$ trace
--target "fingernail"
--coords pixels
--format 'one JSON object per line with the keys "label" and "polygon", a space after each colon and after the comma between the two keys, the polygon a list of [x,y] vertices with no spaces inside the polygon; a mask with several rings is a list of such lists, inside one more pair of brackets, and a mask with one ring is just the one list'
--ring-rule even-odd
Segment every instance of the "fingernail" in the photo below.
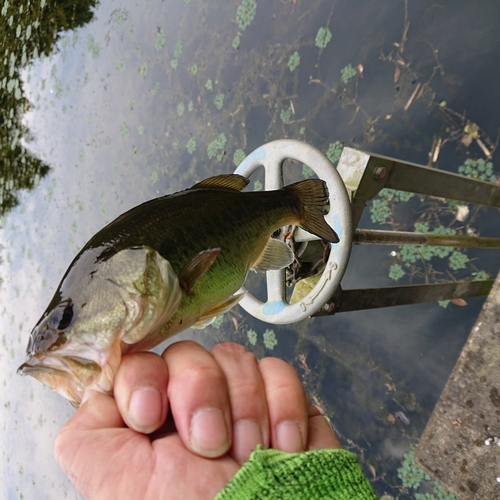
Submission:
{"label": "fingernail", "polygon": [[291,453],[303,451],[303,445],[302,436],[298,424],[294,421],[284,421],[277,426],[277,436],[278,444],[277,448],[282,451]]}
{"label": "fingernail", "polygon": [[263,444],[263,439],[260,427],[256,422],[249,420],[239,420],[234,425],[234,448],[233,446],[234,457],[238,463],[242,464],[247,461],[251,453],[256,447],[259,444]]}
{"label": "fingernail", "polygon": [[195,412],[191,420],[190,439],[190,443],[194,452],[206,457],[216,457],[220,456],[228,450],[230,445],[226,424],[223,414],[219,408],[203,408]]}
{"label": "fingernail", "polygon": [[128,418],[133,425],[135,430],[145,433],[150,433],[157,429],[161,423],[163,407],[163,401],[160,393],[155,387],[145,387],[136,390],[132,393],[129,404]]}

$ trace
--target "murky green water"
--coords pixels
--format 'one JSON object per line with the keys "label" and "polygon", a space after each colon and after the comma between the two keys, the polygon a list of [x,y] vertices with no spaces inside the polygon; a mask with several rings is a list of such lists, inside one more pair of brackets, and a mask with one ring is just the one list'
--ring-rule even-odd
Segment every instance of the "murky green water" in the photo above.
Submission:
{"label": "murky green water", "polygon": [[[0,350],[2,471],[1,490],[4,498],[79,498],[51,457],[55,434],[73,412],[66,402],[34,380],[17,378],[15,370],[23,360],[29,332],[44,309],[72,257],[95,232],[125,210],[145,200],[186,187],[207,176],[234,170],[244,156],[266,141],[293,137],[313,144],[335,161],[342,144],[422,164],[431,163],[439,168],[492,181],[499,177],[497,145],[499,108],[498,71],[500,36],[497,29],[500,7],[495,2],[365,1],[286,0],[267,2],[250,0],[210,2],[199,0],[64,2],[29,0],[14,3],[0,0],[1,48],[0,57],[1,140],[0,204],[2,213]],[[238,308],[222,317],[219,327],[182,335],[209,345],[226,339],[244,343],[259,356],[275,354],[291,362],[299,371],[314,402],[325,410],[345,445],[357,452],[377,492],[397,498],[416,498],[416,489],[406,488],[397,474],[403,455],[418,439],[483,302],[472,298],[466,306],[430,304],[344,314],[283,327],[260,323]],[[469,251],[439,256],[411,255],[404,249],[355,247],[343,283],[344,289],[405,283],[497,274],[499,258],[492,252]],[[416,221],[430,229],[500,236],[499,211],[472,208],[464,220],[457,218],[459,206],[439,200],[395,198],[386,192],[367,209],[359,226],[412,229]],[[309,175],[297,165],[294,177]],[[428,484],[428,493],[438,495]]]}

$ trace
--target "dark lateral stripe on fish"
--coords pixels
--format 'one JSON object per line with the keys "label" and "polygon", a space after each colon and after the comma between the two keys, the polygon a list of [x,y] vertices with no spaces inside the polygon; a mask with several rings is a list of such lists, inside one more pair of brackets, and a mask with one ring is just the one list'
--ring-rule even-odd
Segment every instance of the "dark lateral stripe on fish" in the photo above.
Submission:
{"label": "dark lateral stripe on fish", "polygon": [[302,211],[301,216],[300,226],[323,239],[332,243],[338,243],[339,239],[336,233],[326,222],[323,215],[324,207],[328,200],[328,191],[325,181],[318,179],[310,179],[289,185],[284,188],[294,193],[300,201]]}

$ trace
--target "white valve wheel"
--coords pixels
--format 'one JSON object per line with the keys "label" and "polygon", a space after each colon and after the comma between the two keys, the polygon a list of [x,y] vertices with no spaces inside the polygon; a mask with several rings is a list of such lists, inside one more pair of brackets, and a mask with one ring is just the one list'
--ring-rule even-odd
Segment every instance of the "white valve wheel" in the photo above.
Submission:
{"label": "white valve wheel", "polygon": [[[263,145],[247,156],[234,173],[249,177],[258,167],[263,166],[265,171],[265,190],[276,190],[283,187],[283,164],[286,159],[298,160],[312,169],[318,177],[327,183],[329,192],[330,210],[324,218],[339,236],[339,243],[331,244],[331,251],[323,272],[318,282],[306,296],[294,304],[289,304],[286,298],[285,270],[267,271],[266,275],[267,289],[267,302],[261,302],[248,291],[239,304],[251,315],[262,321],[275,324],[289,324],[305,319],[318,311],[331,297],[340,283],[348,263],[352,244],[352,220],[350,203],[343,180],[328,158],[315,148],[303,142],[288,139],[274,141]],[[310,241],[319,238],[303,230],[299,229],[294,236],[294,241]]]}

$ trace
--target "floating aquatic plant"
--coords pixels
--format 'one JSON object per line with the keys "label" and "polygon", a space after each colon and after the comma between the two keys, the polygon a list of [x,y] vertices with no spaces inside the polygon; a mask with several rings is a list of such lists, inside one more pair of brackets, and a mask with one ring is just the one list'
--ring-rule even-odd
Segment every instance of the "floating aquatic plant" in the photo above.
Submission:
{"label": "floating aquatic plant", "polygon": [[87,47],[91,54],[93,58],[94,59],[95,59],[99,56],[100,52],[100,48],[99,46],[92,35],[90,35],[87,40]]}
{"label": "floating aquatic plant", "polygon": [[398,468],[398,476],[401,480],[404,487],[415,490],[419,489],[423,481],[431,482],[432,487],[432,491],[424,493],[415,492],[414,495],[415,500],[457,500],[456,497],[436,481],[432,481],[429,475],[421,468],[416,464],[414,454],[415,451],[413,445],[408,452],[404,454],[402,463],[400,468]]}
{"label": "floating aquatic plant", "polygon": [[332,34],[328,28],[324,27],[320,27],[318,30],[315,40],[315,44],[318,48],[322,49],[326,48],[332,37]]}
{"label": "floating aquatic plant", "polygon": [[158,180],[158,173],[155,171],[153,171],[150,175],[150,177],[152,184],[155,184]]}
{"label": "floating aquatic plant", "polygon": [[254,182],[253,191],[262,191],[263,189],[263,185],[261,181],[257,180]]}
{"label": "floating aquatic plant", "polygon": [[241,30],[245,30],[252,22],[255,16],[257,4],[255,0],[243,0],[237,8],[236,13],[236,21],[238,26]]}
{"label": "floating aquatic plant", "polygon": [[240,42],[240,36],[236,35],[232,42],[232,46],[235,50],[239,48]]}
{"label": "floating aquatic plant", "polygon": [[238,149],[234,152],[233,157],[233,164],[238,167],[245,158],[246,157],[245,153],[242,149]]}
{"label": "floating aquatic plant", "polygon": [[495,182],[496,178],[493,172],[493,163],[489,161],[487,162],[483,159],[473,160],[468,158],[458,169],[459,173],[467,177],[484,181],[491,182]]}
{"label": "floating aquatic plant", "polygon": [[305,179],[307,179],[313,176],[314,175],[314,171],[308,166],[304,164],[302,168],[302,174]]}
{"label": "floating aquatic plant", "polygon": [[138,132],[140,136],[141,134],[141,137],[144,133],[145,127],[142,125],[141,124],[138,128]]}
{"label": "floating aquatic plant", "polygon": [[193,64],[190,69],[190,71],[193,76],[197,74],[198,68],[197,64]]}
{"label": "floating aquatic plant", "polygon": [[210,91],[214,90],[213,89],[213,84],[211,79],[208,79],[205,84],[205,88]]}
{"label": "floating aquatic plant", "polygon": [[120,128],[120,132],[122,136],[123,136],[127,135],[129,131],[129,127],[124,123],[123,122]]}
{"label": "floating aquatic plant", "polygon": [[164,47],[166,41],[166,37],[165,34],[161,28],[157,33],[155,37],[155,41],[154,45],[156,50],[159,51]]}
{"label": "floating aquatic plant", "polygon": [[464,269],[466,268],[466,264],[469,260],[467,255],[465,253],[458,251],[454,251],[451,255],[449,259],[449,265],[453,270]]}
{"label": "floating aquatic plant", "polygon": [[409,451],[404,454],[402,463],[400,468],[398,468],[398,476],[406,488],[418,489],[423,480],[430,480],[430,476],[416,464],[414,455],[415,451],[413,446]]}
{"label": "floating aquatic plant", "polygon": [[282,109],[280,113],[280,118],[283,123],[286,123],[290,121],[291,115],[291,109],[289,106],[288,108]]}
{"label": "floating aquatic plant", "polygon": [[253,329],[249,329],[247,332],[247,337],[250,344],[255,346],[257,342],[257,334]]}
{"label": "floating aquatic plant", "polygon": [[125,70],[126,66],[125,63],[125,59],[123,58],[121,58],[118,63],[117,68],[121,72]]}
{"label": "floating aquatic plant", "polygon": [[186,147],[187,152],[190,154],[192,154],[196,149],[196,139],[193,137],[191,137],[188,141]]}
{"label": "floating aquatic plant", "polygon": [[148,69],[148,67],[147,63],[143,63],[139,68],[139,73],[144,77],[146,76]]}
{"label": "floating aquatic plant", "polygon": [[182,54],[183,50],[183,44],[182,40],[179,40],[174,46],[174,58],[178,59],[181,54]]}
{"label": "floating aquatic plant", "polygon": [[222,159],[223,151],[227,140],[225,135],[226,134],[222,133],[208,145],[207,150],[208,156],[211,160],[215,155],[219,161]]}
{"label": "floating aquatic plant", "polygon": [[183,115],[185,111],[185,106],[182,102],[178,104],[176,110],[177,108],[177,112],[178,116],[183,116]]}
{"label": "floating aquatic plant", "polygon": [[330,143],[326,154],[327,158],[329,159],[332,164],[335,164],[340,158],[343,148],[343,144],[338,141],[333,142],[335,143]]}
{"label": "floating aquatic plant", "polygon": [[216,317],[212,324],[212,327],[217,328],[217,329],[221,327],[223,322],[224,316],[225,315],[221,314]]}
{"label": "floating aquatic plant", "polygon": [[274,331],[267,328],[263,335],[264,343],[267,349],[272,350],[274,349],[278,342],[275,335]]}
{"label": "floating aquatic plant", "polygon": [[295,70],[298,66],[300,63],[300,56],[298,52],[296,50],[290,57],[287,65],[291,72]]}
{"label": "floating aquatic plant", "polygon": [[357,70],[350,64],[349,64],[341,70],[341,78],[344,84],[348,84],[349,80],[356,76],[357,72]]}
{"label": "floating aquatic plant", "polygon": [[220,93],[221,94],[217,94],[214,99],[214,103],[217,109],[222,109],[224,102],[224,94]]}
{"label": "floating aquatic plant", "polygon": [[403,270],[402,266],[398,264],[393,264],[395,265],[391,265],[389,273],[389,278],[393,279],[393,280],[397,281],[402,277],[405,275],[405,271]]}

